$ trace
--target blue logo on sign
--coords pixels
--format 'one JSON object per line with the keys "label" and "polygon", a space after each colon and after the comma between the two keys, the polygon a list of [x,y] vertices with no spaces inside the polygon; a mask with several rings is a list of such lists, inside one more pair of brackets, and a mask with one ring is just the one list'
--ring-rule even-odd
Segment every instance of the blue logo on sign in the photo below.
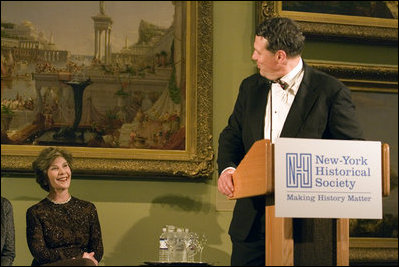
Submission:
{"label": "blue logo on sign", "polygon": [[286,182],[287,188],[312,188],[312,173],[311,169],[312,155],[308,153],[286,153]]}

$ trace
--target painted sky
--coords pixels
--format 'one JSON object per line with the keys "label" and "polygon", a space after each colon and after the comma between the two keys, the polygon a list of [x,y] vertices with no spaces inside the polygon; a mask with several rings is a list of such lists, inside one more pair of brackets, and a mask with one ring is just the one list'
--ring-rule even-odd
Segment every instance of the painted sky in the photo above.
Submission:
{"label": "painted sky", "polygon": [[[48,41],[53,33],[53,40],[59,50],[69,50],[72,54],[89,55],[94,55],[94,23],[91,17],[99,14],[99,1],[1,1],[1,18],[2,22],[10,22],[19,24],[26,20],[31,22],[37,30],[42,32]],[[141,19],[159,26],[168,27],[173,23],[174,7],[171,1],[105,1],[105,14],[112,18],[113,21],[111,33],[111,46],[112,52],[119,52],[125,45],[126,36],[130,46],[138,41],[138,27]]]}

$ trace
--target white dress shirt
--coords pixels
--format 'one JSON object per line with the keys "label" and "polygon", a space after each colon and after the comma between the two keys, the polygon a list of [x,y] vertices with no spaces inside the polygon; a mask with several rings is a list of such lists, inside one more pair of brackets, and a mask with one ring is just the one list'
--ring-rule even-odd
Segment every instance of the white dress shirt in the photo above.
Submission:
{"label": "white dress shirt", "polygon": [[[288,84],[288,88],[285,90],[283,90],[279,83],[272,83],[271,89],[268,94],[268,98],[266,108],[264,136],[265,139],[270,139],[270,128],[272,128],[272,138],[271,140],[273,144],[279,138],[287,116],[295,97],[299,87],[304,75],[302,58],[301,58],[297,66],[290,72],[280,79]],[[272,116],[269,115],[272,113]]]}

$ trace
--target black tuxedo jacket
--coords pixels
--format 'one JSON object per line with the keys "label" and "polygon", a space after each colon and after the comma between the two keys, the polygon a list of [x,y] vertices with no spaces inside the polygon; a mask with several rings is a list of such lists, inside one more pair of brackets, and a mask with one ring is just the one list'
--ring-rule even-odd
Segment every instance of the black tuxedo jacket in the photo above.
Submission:
{"label": "black tuxedo jacket", "polygon": [[[352,102],[350,90],[342,83],[335,78],[308,66],[304,62],[304,76],[287,117],[280,136],[298,138],[331,139],[363,139],[362,131],[355,115],[355,108]],[[233,112],[228,121],[228,125],[221,133],[219,138],[218,157],[217,161],[220,174],[226,167],[237,167],[254,142],[264,138],[264,126],[267,97],[271,84],[267,79],[256,73],[242,81]],[[251,229],[260,227],[264,233],[264,216],[265,196],[260,196],[236,200],[232,221],[228,232],[233,239],[244,241],[248,236]]]}

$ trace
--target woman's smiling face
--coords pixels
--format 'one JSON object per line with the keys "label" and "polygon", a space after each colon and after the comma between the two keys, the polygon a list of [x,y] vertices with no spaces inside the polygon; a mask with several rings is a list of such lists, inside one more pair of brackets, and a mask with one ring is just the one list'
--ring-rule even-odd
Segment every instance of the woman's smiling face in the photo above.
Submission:
{"label": "woman's smiling face", "polygon": [[57,190],[65,190],[69,189],[70,184],[71,180],[71,170],[67,161],[62,157],[57,157],[50,165],[47,171],[48,179],[49,179],[50,189]]}

